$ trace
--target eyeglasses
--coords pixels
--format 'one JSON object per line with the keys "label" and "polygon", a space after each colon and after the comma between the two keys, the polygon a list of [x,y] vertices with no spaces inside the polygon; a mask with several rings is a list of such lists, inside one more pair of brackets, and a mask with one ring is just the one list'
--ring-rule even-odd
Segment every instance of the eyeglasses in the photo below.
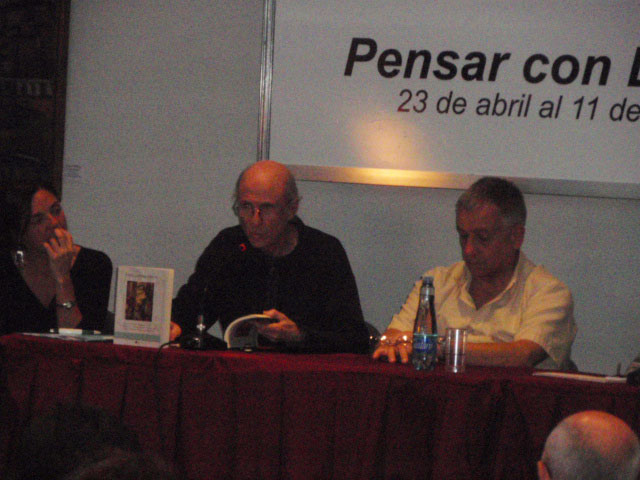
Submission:
{"label": "eyeglasses", "polygon": [[265,203],[257,206],[249,202],[236,202],[233,205],[233,210],[236,215],[243,218],[251,218],[255,215],[256,211],[260,217],[264,219],[273,218],[281,209],[285,208],[288,204],[282,207],[275,204]]}

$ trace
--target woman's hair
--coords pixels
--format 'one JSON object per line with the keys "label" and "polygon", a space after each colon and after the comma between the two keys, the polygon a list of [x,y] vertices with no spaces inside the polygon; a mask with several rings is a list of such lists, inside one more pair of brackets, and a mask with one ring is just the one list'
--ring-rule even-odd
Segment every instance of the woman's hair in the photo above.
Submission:
{"label": "woman's hair", "polygon": [[0,249],[3,251],[11,251],[20,247],[30,219],[32,202],[34,196],[38,191],[43,190],[49,191],[57,198],[59,198],[57,191],[50,183],[42,181],[31,181],[10,185],[3,185],[0,192],[1,196],[0,201]]}

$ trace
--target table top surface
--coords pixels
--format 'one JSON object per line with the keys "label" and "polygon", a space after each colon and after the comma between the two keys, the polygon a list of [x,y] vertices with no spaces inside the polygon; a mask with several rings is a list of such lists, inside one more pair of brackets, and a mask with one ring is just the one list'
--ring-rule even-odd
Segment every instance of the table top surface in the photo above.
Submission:
{"label": "table top surface", "polygon": [[[446,478],[535,479],[535,465],[549,431],[566,415],[585,409],[600,409],[617,415],[640,433],[640,386],[537,376],[532,368],[467,366],[465,373],[448,373],[440,363],[432,372],[417,371],[410,365],[377,361],[364,354],[299,354],[268,351],[192,351],[171,347],[159,349],[99,342],[85,342],[12,334],[0,338],[10,393],[15,401],[17,421],[23,423],[56,402],[73,399],[106,409],[132,427],[144,444],[184,467],[192,479],[227,478],[303,479],[312,478]],[[425,449],[432,452],[428,460],[423,457]]]}
{"label": "table top surface", "polygon": [[224,370],[229,372],[266,371],[292,372],[333,371],[397,376],[406,378],[435,379],[465,383],[473,383],[489,381],[521,381],[532,382],[552,388],[584,388],[635,393],[640,391],[640,387],[632,386],[620,381],[605,381],[605,376],[594,374],[584,374],[559,378],[538,376],[539,370],[523,367],[489,367],[467,366],[465,372],[459,373],[447,372],[440,363],[433,372],[416,371],[411,365],[374,360],[369,355],[345,353],[333,354],[307,354],[266,351],[247,352],[236,350],[226,350],[194,351],[171,347],[159,349],[125,345],[115,345],[110,342],[90,342],[66,340],[19,334],[12,334],[0,338],[0,344],[13,355],[31,356],[36,352],[42,355],[81,358],[104,358],[114,362],[154,365],[160,368],[179,366],[184,369]]}

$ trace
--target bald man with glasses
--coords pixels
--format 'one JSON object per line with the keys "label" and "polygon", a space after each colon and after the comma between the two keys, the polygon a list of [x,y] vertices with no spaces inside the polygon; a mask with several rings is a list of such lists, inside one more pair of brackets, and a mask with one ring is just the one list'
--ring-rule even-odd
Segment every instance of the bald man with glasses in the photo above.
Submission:
{"label": "bald man with glasses", "polygon": [[251,314],[264,314],[274,319],[272,323],[258,325],[259,333],[276,346],[289,350],[312,352],[366,352],[368,348],[368,333],[364,322],[355,279],[345,251],[338,239],[304,224],[297,216],[300,200],[294,178],[287,168],[278,162],[263,160],[251,165],[241,173],[236,183],[233,210],[239,220],[239,225],[222,230],[213,240],[198,260],[195,271],[173,301],[173,320],[180,328],[172,328],[172,337],[195,330],[197,316],[202,309],[207,327],[219,320],[223,331],[236,318]]}

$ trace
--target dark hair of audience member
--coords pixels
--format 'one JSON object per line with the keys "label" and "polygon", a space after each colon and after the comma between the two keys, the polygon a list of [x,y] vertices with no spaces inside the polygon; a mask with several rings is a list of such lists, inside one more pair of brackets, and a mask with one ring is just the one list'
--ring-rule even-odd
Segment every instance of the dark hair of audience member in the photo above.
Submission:
{"label": "dark hair of audience member", "polygon": [[149,453],[115,451],[112,455],[92,464],[86,464],[70,474],[64,477],[64,480],[180,480],[184,478],[173,466],[156,455]]}
{"label": "dark hair of audience member", "polygon": [[[14,399],[10,394],[8,387],[5,346],[0,345],[0,479],[3,479],[3,470],[6,466],[8,455],[7,447],[16,430],[17,423],[15,420],[17,416],[18,408]],[[0,331],[2,331],[2,325],[0,325]]]}
{"label": "dark hair of audience member", "polygon": [[34,419],[24,431],[10,459],[7,479],[12,480],[53,480],[62,478],[82,465],[109,457],[114,451],[139,452],[140,448],[136,435],[115,418],[102,409],[76,404],[58,404],[49,412]]}

